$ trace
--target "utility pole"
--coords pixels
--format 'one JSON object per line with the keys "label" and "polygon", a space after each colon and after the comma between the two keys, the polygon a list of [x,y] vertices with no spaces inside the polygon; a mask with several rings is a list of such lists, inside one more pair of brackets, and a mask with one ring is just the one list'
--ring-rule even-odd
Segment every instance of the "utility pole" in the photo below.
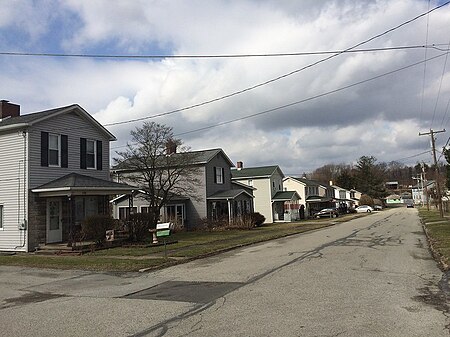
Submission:
{"label": "utility pole", "polygon": [[442,200],[440,187],[439,178],[439,174],[436,156],[435,142],[435,138],[434,135],[438,133],[441,133],[447,131],[444,129],[439,131],[435,131],[431,129],[430,128],[430,132],[424,133],[420,133],[419,131],[419,136],[428,135],[432,136],[431,137],[431,142],[433,157],[435,168],[435,183],[437,191],[438,205],[439,210],[441,218],[445,217],[444,216],[443,213]]}

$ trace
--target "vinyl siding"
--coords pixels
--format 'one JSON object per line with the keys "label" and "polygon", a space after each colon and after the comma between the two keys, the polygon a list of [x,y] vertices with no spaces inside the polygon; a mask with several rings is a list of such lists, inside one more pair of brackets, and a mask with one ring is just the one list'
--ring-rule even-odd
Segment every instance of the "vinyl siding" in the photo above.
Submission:
{"label": "vinyl siding", "polygon": [[[254,199],[254,208],[255,212],[259,212],[266,218],[265,223],[273,223],[272,197],[271,179],[267,178],[253,178],[253,187],[256,189],[253,191]],[[241,180],[234,180],[247,185],[249,179],[243,179]]]}
{"label": "vinyl siding", "polygon": [[305,185],[302,183],[296,180],[291,178],[288,178],[283,181],[283,185],[286,190],[289,191],[296,191],[299,195],[301,199],[300,199],[299,203],[304,205],[305,207],[306,205]]}
{"label": "vinyl siding", "polygon": [[19,230],[19,224],[26,218],[27,210],[26,204],[28,199],[27,192],[26,179],[24,176],[24,162],[26,162],[26,153],[24,153],[25,139],[21,132],[16,131],[6,134],[0,134],[0,143],[2,147],[0,154],[0,205],[3,205],[3,227],[0,231],[0,250],[5,251],[26,251],[27,247],[25,243],[26,239],[27,231]]}
{"label": "vinyl siding", "polygon": [[[224,158],[220,152],[214,158],[209,161],[205,167],[206,169],[206,195],[210,196],[217,192],[221,191],[230,190],[232,189],[231,184],[231,172],[229,163]],[[219,167],[223,168],[224,173],[223,180],[223,184],[219,184],[215,182],[215,167]]]}
{"label": "vinyl siding", "polygon": [[[30,152],[30,188],[34,188],[58,178],[73,172],[102,179],[109,180],[109,139],[88,121],[75,113],[75,112],[64,114],[36,124],[30,131],[29,154]],[[41,166],[41,131],[58,134],[63,134],[68,136],[68,168],[54,167],[45,167]],[[84,138],[98,140],[102,141],[102,170],[88,169],[80,169],[80,138]]]}

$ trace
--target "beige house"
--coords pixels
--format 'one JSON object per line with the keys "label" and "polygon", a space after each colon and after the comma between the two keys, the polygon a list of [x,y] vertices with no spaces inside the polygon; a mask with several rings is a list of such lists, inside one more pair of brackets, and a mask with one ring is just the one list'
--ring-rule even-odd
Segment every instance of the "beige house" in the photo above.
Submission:
{"label": "beige house", "polygon": [[271,223],[277,221],[293,221],[299,219],[299,211],[301,198],[295,190],[291,191],[283,189],[283,181],[284,175],[278,165],[270,166],[257,167],[249,168],[243,168],[242,162],[238,162],[237,169],[232,169],[232,181],[241,183],[254,188],[253,194],[254,196],[254,206],[255,212],[261,213],[266,219],[266,223]]}

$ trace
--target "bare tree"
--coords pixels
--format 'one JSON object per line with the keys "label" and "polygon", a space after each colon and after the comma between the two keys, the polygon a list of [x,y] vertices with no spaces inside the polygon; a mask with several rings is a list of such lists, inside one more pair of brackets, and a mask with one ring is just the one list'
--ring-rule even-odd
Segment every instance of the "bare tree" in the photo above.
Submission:
{"label": "bare tree", "polygon": [[143,127],[138,127],[130,133],[132,138],[125,151],[117,152],[118,158],[114,158],[115,169],[121,171],[127,182],[144,191],[143,196],[149,204],[149,227],[154,229],[159,219],[161,209],[177,196],[183,196],[198,199],[197,195],[193,194],[194,186],[199,185],[198,170],[195,164],[197,160],[195,153],[189,152],[189,148],[182,145],[181,140],[175,138],[171,127],[151,122],[144,122]]}

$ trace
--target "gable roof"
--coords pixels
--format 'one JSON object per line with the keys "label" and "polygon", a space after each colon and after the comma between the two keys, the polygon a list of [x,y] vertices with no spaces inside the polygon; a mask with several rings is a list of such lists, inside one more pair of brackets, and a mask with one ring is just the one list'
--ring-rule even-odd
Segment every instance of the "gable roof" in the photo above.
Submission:
{"label": "gable roof", "polygon": [[92,124],[103,133],[112,141],[116,140],[115,136],[112,134],[96,120],[85,110],[77,104],[72,104],[72,105],[61,107],[43,111],[31,113],[23,115],[16,117],[7,118],[0,121],[0,131],[5,131],[32,126],[38,123],[64,114],[73,112],[90,122]]}
{"label": "gable roof", "polygon": [[278,165],[273,165],[275,166],[266,166],[249,168],[235,169],[231,170],[232,178],[233,179],[256,178],[268,178],[271,176],[278,170],[281,176],[284,177],[284,175]]}
{"label": "gable roof", "polygon": [[329,185],[319,182],[318,181],[305,178],[294,177],[288,176],[290,177],[285,178],[285,180],[290,178],[301,183],[302,183],[307,186],[322,186],[326,188],[329,186]]}
{"label": "gable roof", "polygon": [[[183,152],[179,152],[169,155],[174,159],[173,162],[177,162],[182,163],[183,161],[182,159],[178,160],[176,159],[188,155],[192,157],[192,162],[189,162],[189,165],[205,165],[208,163],[218,155],[221,154],[230,166],[234,167],[233,163],[221,148],[214,149],[202,150],[195,151]],[[122,162],[111,168],[111,172],[116,172],[120,171],[122,172],[126,171],[131,172],[135,171],[135,169],[128,169],[126,162]],[[163,167],[164,163],[160,166]]]}
{"label": "gable roof", "polygon": [[272,199],[272,201],[285,201],[296,200],[300,200],[301,198],[296,191],[280,191],[276,193]]}
{"label": "gable roof", "polygon": [[32,192],[37,193],[84,193],[88,192],[98,194],[110,194],[129,193],[136,188],[126,184],[105,180],[76,173],[70,173],[33,189]]}
{"label": "gable roof", "polygon": [[207,200],[223,200],[234,199],[238,197],[239,195],[244,194],[250,198],[253,198],[253,195],[252,195],[243,189],[232,189],[234,190],[230,190],[220,191],[215,193],[207,198]]}

